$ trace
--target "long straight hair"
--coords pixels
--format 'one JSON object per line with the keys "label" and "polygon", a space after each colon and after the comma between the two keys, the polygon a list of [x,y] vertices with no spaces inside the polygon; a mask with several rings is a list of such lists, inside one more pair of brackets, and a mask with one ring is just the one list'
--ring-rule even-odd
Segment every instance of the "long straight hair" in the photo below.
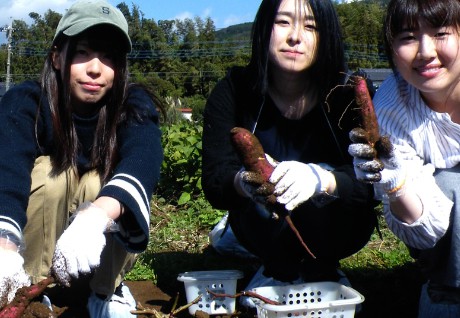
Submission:
{"label": "long straight hair", "polygon": [[[99,116],[92,149],[89,169],[95,169],[101,177],[101,181],[106,181],[116,165],[117,159],[117,126],[126,113],[126,108],[124,101],[127,91],[128,82],[127,53],[117,47],[120,41],[112,41],[114,47],[97,47],[101,42],[107,44],[106,38],[109,26],[94,27],[75,37],[62,36],[55,40],[46,60],[41,76],[42,91],[46,94],[51,112],[53,127],[53,134],[55,142],[55,151],[50,155],[54,174],[58,174],[70,168],[76,168],[79,149],[79,143],[72,117],[73,109],[71,99],[70,76],[70,68],[76,49],[76,44],[81,37],[86,37],[91,48],[96,50],[101,49],[111,52],[114,64],[114,77],[113,86],[105,97],[99,111]],[[64,68],[62,78],[61,72],[53,67],[53,53],[56,49],[64,58]]]}
{"label": "long straight hair", "polygon": [[[325,101],[327,94],[335,87],[342,82],[345,77],[346,69],[344,50],[342,39],[342,32],[336,12],[332,2],[328,0],[298,0],[309,6],[313,12],[318,32],[317,56],[315,61],[308,71],[311,77],[310,85],[318,92],[318,97],[320,101]],[[282,0],[263,0],[259,8],[255,18],[252,30],[252,55],[249,64],[253,86],[255,91],[261,95],[265,95],[267,91],[268,79],[269,47],[275,18]]]}
{"label": "long straight hair", "polygon": [[391,68],[395,69],[393,58],[393,41],[398,34],[405,29],[411,29],[415,30],[419,28],[420,20],[426,23],[431,27],[436,28],[450,26],[454,26],[457,30],[460,26],[460,1],[456,0],[392,0],[388,5],[384,25],[384,41],[386,53],[389,59]]}

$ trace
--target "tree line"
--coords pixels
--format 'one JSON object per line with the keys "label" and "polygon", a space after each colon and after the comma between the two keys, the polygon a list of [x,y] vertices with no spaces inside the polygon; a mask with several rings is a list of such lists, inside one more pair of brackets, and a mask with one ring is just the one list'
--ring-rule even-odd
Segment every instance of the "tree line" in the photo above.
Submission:
{"label": "tree line", "polygon": [[[130,35],[133,45],[133,50],[129,56],[130,73],[132,81],[141,83],[153,89],[161,96],[177,107],[179,100],[182,107],[202,108],[208,95],[218,80],[224,76],[227,69],[234,65],[245,65],[249,60],[251,49],[249,32],[236,32],[219,37],[225,30],[217,30],[212,19],[208,17],[204,19],[197,16],[192,19],[158,20],[145,16],[140,7],[134,3],[130,8],[124,1],[117,5],[128,21]],[[382,43],[382,21],[388,0],[355,0],[349,3],[335,3],[343,31],[348,64],[351,70],[362,68],[384,68],[388,66]],[[13,84],[28,79],[37,79],[40,72],[58,23],[62,15],[49,9],[42,16],[34,12],[28,13],[32,21],[30,25],[22,20],[13,20],[12,25],[13,29],[11,46],[10,79]],[[0,46],[0,82],[5,82],[7,70],[7,43]],[[242,26],[250,29],[250,23]]]}

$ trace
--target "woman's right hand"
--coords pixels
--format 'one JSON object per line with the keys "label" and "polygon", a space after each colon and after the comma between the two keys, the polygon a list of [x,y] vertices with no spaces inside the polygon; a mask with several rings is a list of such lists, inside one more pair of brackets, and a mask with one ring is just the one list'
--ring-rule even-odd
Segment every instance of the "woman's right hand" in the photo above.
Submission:
{"label": "woman's right hand", "polygon": [[12,301],[18,289],[25,286],[29,286],[31,284],[29,275],[25,271],[23,267],[24,261],[23,257],[17,251],[1,245],[1,237],[0,240],[0,308],[2,308],[10,302]]}
{"label": "woman's right hand", "polygon": [[[255,202],[263,204],[267,204],[267,198],[273,194],[274,190],[274,185],[264,178],[260,173],[246,170],[243,168],[234,176],[234,186],[238,194],[244,197],[249,198]],[[278,162],[269,155],[265,153],[266,160],[275,168],[277,166]]]}
{"label": "woman's right hand", "polygon": [[265,204],[268,196],[272,194],[274,190],[274,186],[268,182],[264,180],[262,176],[258,172],[247,171],[242,169],[235,175],[234,182],[234,186],[236,190],[241,196],[249,198],[255,202]]}

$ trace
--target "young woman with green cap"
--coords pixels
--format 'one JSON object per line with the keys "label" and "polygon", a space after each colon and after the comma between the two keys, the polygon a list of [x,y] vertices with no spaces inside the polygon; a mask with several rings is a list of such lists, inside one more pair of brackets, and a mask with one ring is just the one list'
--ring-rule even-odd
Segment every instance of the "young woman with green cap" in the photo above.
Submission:
{"label": "young woman with green cap", "polygon": [[135,255],[146,248],[149,236],[149,201],[158,181],[163,157],[159,119],[156,107],[161,106],[155,97],[139,86],[128,84],[127,54],[132,50],[127,21],[119,10],[105,1],[81,1],[75,2],[60,20],[39,81],[26,81],[13,87],[3,97],[0,104],[0,119],[4,125],[0,134],[0,187],[0,308],[11,301],[18,288],[38,281],[48,275],[53,275],[59,285],[68,286],[78,279],[91,274],[88,308],[91,317],[132,317],[131,310],[135,309],[135,302],[127,287],[122,284],[122,276],[134,263]]}

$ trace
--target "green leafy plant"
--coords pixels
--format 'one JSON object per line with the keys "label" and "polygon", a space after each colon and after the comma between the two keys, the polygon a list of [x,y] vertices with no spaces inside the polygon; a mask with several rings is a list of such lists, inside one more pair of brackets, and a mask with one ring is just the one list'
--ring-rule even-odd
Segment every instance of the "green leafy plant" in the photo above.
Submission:
{"label": "green leafy plant", "polygon": [[157,282],[157,278],[154,271],[152,264],[152,260],[148,260],[148,258],[144,256],[148,255],[149,254],[144,254],[139,257],[139,258],[132,269],[125,275],[125,279],[129,281],[150,280],[154,282],[155,283]]}
{"label": "green leafy plant", "polygon": [[214,225],[218,223],[225,213],[225,211],[221,210],[217,210],[212,207],[204,196],[205,195],[201,195],[193,200],[189,202],[185,208],[189,213],[196,215],[200,227],[205,228],[210,228]]}
{"label": "green leafy plant", "polygon": [[194,217],[198,221],[197,226],[204,228],[209,228],[216,224],[224,214],[224,211],[214,209],[206,199],[202,190],[201,180],[202,166],[202,125],[188,121],[181,121],[173,125],[163,127],[163,135],[162,140],[164,152],[164,159],[162,167],[162,177],[158,188],[157,195],[165,202],[180,207],[182,215],[186,212]]}
{"label": "green leafy plant", "polygon": [[162,164],[162,176],[159,184],[157,193],[169,201],[182,205],[190,201],[195,197],[200,195],[202,190],[201,183],[201,156],[202,144],[201,140],[202,126],[186,121],[182,121],[173,125],[162,127],[163,134],[162,141],[164,152],[164,160]]}

